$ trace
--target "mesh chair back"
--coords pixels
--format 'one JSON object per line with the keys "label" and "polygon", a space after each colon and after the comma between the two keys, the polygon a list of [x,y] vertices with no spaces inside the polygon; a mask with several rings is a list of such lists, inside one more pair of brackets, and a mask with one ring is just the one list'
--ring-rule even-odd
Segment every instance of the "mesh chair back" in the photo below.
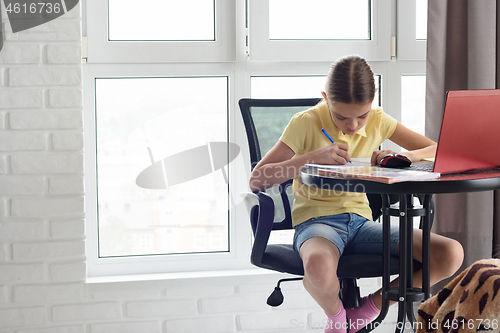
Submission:
{"label": "mesh chair back", "polygon": [[[244,122],[249,143],[251,164],[253,169],[260,160],[278,141],[293,115],[298,112],[303,111],[312,107],[321,101],[321,98],[313,98],[309,99],[240,99],[239,104]],[[275,206],[274,224],[273,229],[291,229],[291,207],[293,204],[293,197],[290,180],[280,185],[275,186],[266,190],[266,191],[273,199]]]}

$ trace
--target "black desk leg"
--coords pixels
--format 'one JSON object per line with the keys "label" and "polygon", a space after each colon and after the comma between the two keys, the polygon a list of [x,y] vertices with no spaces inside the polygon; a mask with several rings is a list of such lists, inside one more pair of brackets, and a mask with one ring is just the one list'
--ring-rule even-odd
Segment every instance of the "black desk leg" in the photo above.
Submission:
{"label": "black desk leg", "polygon": [[430,297],[430,235],[431,223],[433,216],[434,212],[432,210],[431,204],[432,194],[426,194],[424,197],[423,207],[426,213],[423,218],[422,232],[423,232],[423,241],[422,248],[423,246],[422,261],[423,265],[422,270],[422,287],[424,294],[424,298],[427,299]]}
{"label": "black desk leg", "polygon": [[[416,319],[414,314],[413,303],[422,301],[430,297],[430,267],[429,263],[430,257],[430,232],[433,214],[431,203],[432,194],[425,194],[421,209],[413,206],[413,196],[409,195],[400,195],[400,207],[399,211],[400,227],[400,270],[398,296],[399,307],[398,312],[398,325],[396,332],[400,332],[404,329],[405,323],[405,314],[414,331],[416,327]],[[421,227],[423,235],[422,244],[422,288],[413,288],[413,217],[420,216],[422,223]]]}
{"label": "black desk leg", "polygon": [[[407,218],[407,228],[406,232],[407,252],[406,257],[407,255],[407,272],[406,270],[407,278],[407,287],[411,289],[413,286],[413,222],[414,211],[415,213],[413,202],[413,195],[407,195],[407,210],[406,214]],[[409,323],[415,323],[415,318],[413,308],[413,300],[408,297],[409,296],[407,291],[406,298],[406,312],[407,318]]]}
{"label": "black desk leg", "polygon": [[408,218],[408,204],[407,200],[408,198],[406,194],[401,194],[399,197],[399,233],[400,237],[399,242],[399,278],[398,293],[399,297],[398,302],[398,323],[396,326],[396,333],[402,333],[404,329],[406,318],[406,310],[407,302],[406,298],[407,294],[407,272],[408,274],[407,266],[408,244],[407,246],[408,224],[407,222]]}
{"label": "black desk leg", "polygon": [[[413,206],[413,195],[399,194],[399,209],[394,209],[390,208],[389,195],[382,195],[383,211],[383,254],[382,307],[381,314],[358,333],[365,333],[369,332],[378,326],[386,316],[388,312],[390,300],[398,302],[398,321],[396,327],[396,333],[403,333],[407,319],[413,328],[415,328],[416,319],[414,314],[413,307],[414,302],[421,301],[430,297],[429,259],[430,253],[429,247],[430,241],[430,229],[433,214],[431,204],[432,194],[425,195],[422,209]],[[423,242],[423,250],[422,257],[423,261],[422,276],[423,289],[413,287],[413,216],[422,216]],[[390,216],[399,216],[399,286],[396,288],[390,288]]]}
{"label": "black desk leg", "polygon": [[383,230],[383,267],[382,290],[382,305],[381,312],[377,318],[376,318],[375,322],[380,323],[386,316],[388,312],[390,304],[389,300],[385,296],[390,289],[390,267],[391,255],[390,251],[391,239],[390,216],[389,212],[390,208],[390,198],[388,194],[382,194],[382,206],[383,212],[382,216]]}

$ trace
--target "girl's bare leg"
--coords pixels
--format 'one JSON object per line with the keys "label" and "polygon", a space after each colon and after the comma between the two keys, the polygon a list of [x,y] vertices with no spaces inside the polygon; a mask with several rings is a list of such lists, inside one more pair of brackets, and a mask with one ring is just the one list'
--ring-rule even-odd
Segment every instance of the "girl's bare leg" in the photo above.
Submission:
{"label": "girl's bare leg", "polygon": [[300,255],[303,261],[305,272],[303,282],[305,288],[328,315],[334,315],[339,312],[341,303],[339,296],[340,285],[336,274],[338,262],[340,257],[339,250],[333,243],[326,239],[321,237],[313,237],[304,242],[300,249]]}

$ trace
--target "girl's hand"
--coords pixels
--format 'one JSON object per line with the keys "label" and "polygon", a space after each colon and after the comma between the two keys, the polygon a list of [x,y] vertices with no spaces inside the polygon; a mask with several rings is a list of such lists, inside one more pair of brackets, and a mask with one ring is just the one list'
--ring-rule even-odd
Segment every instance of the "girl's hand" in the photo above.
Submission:
{"label": "girl's hand", "polygon": [[339,143],[334,143],[295,157],[295,152],[282,141],[278,141],[275,145],[259,162],[253,169],[249,182],[250,189],[254,192],[261,191],[283,182],[299,174],[301,168],[307,163],[326,164],[346,164],[350,159],[348,152],[348,145]]}
{"label": "girl's hand", "polygon": [[347,163],[351,160],[351,158],[348,152],[348,145],[336,142],[317,149],[311,152],[314,163],[320,164],[339,165],[343,165]]}
{"label": "girl's hand", "polygon": [[371,161],[371,165],[376,165],[380,164],[380,161],[386,156],[390,154],[397,154],[405,156],[411,160],[412,161],[410,154],[407,153],[409,152],[402,153],[391,150],[377,150],[379,151],[374,151],[372,154]]}

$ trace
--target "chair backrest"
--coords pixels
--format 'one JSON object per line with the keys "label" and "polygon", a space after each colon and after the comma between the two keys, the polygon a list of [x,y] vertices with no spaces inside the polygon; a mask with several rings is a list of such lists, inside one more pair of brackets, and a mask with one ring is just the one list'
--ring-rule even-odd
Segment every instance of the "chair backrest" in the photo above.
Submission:
{"label": "chair backrest", "polygon": [[[299,112],[310,108],[320,102],[322,98],[292,99],[247,99],[247,98],[239,100],[239,105],[245,126],[249,145],[252,170],[260,160],[278,141],[293,115]],[[290,180],[266,190],[266,191],[273,199],[275,207],[273,230],[292,229],[291,214],[291,207],[293,204],[293,196],[291,187],[292,181]]]}

